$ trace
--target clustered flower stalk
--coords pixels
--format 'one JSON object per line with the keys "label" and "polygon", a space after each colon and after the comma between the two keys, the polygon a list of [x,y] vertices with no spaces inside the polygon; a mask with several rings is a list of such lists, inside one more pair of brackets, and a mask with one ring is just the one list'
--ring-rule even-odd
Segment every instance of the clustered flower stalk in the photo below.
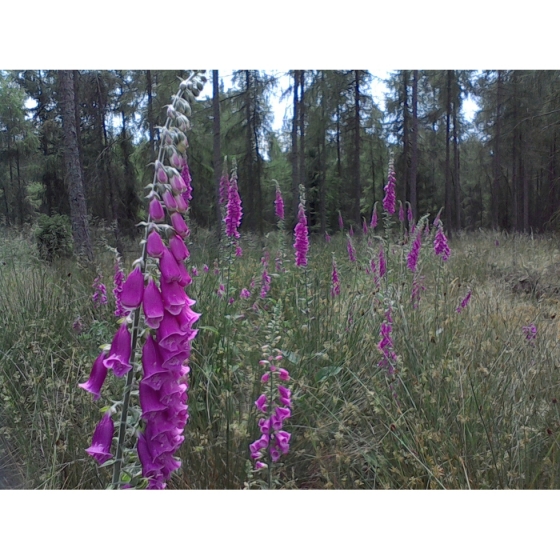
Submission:
{"label": "clustered flower stalk", "polygon": [[469,303],[471,298],[472,293],[471,290],[469,290],[456,309],[456,313],[461,313],[463,309],[465,309]]}
{"label": "clustered flower stalk", "polygon": [[92,301],[95,308],[107,305],[108,301],[107,296],[107,292],[106,287],[102,280],[101,272],[94,280],[92,286],[94,292],[92,296]]}
{"label": "clustered flower stalk", "polygon": [[[191,309],[195,302],[186,295],[185,289],[192,281],[183,261],[190,255],[185,243],[189,230],[184,218],[192,195],[191,179],[185,155],[187,146],[186,132],[189,128],[190,105],[183,97],[192,102],[202,89],[206,77],[194,74],[180,84],[179,91],[167,109],[167,121],[161,129],[161,143],[155,166],[153,183],[149,185],[149,218],[146,226],[141,257],[133,263],[133,269],[123,283],[115,282],[120,304],[127,312],[109,348],[105,348],[96,360],[88,382],[79,385],[98,399],[109,368],[118,377],[127,377],[122,400],[108,410],[95,430],[92,445],[87,451],[102,465],[110,458],[114,424],[111,416],[120,405],[121,411],[113,473],[112,488],[119,488],[136,476],[135,456],[140,460],[142,477],[147,480],[147,488],[164,489],[171,474],[182,465],[174,455],[184,440],[183,432],[188,419],[187,392],[191,343],[197,333],[192,327],[200,315]],[[131,407],[130,398],[137,382],[140,410]],[[126,432],[136,435],[136,450],[125,447]],[[141,366],[137,363],[137,341],[142,339]],[[129,468],[123,480],[123,467]],[[172,225],[163,223],[167,217]],[[140,333],[141,316],[144,324]],[[169,165],[164,165],[165,157]]]}
{"label": "clustered flower stalk", "polygon": [[308,231],[306,214],[305,213],[305,201],[303,195],[303,186],[300,184],[300,200],[298,212],[298,222],[295,227],[295,242],[293,246],[295,249],[295,262],[297,267],[307,267],[307,257],[309,249]]}
{"label": "clustered flower stalk", "polygon": [[272,488],[272,464],[277,463],[281,457],[289,452],[289,443],[292,435],[284,429],[284,421],[291,417],[292,404],[291,399],[291,390],[284,384],[290,380],[289,372],[285,369],[278,366],[283,357],[279,352],[276,356],[270,355],[258,363],[267,368],[260,381],[264,385],[263,392],[254,403],[258,414],[258,424],[261,436],[249,446],[250,455],[256,470],[268,469],[268,487]]}
{"label": "clustered flower stalk", "polygon": [[333,298],[340,295],[341,290],[340,286],[340,282],[335,258],[333,252],[332,259],[332,275],[331,277],[332,281],[331,294]]}

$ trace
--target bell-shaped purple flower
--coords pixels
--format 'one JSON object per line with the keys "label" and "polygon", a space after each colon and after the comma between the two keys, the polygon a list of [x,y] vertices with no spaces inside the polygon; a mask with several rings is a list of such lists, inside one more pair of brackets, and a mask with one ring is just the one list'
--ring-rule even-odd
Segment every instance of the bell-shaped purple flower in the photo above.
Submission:
{"label": "bell-shaped purple flower", "polygon": [[255,401],[255,405],[260,412],[266,413],[268,408],[267,403],[267,398],[265,394],[261,394],[257,400]]}
{"label": "bell-shaped purple flower", "polygon": [[77,385],[80,387],[94,395],[94,400],[99,400],[101,388],[106,378],[108,371],[107,367],[103,363],[106,356],[105,352],[102,352],[94,362],[90,376],[87,382]]}
{"label": "bell-shaped purple flower", "polygon": [[114,424],[112,420],[110,412],[107,412],[96,426],[93,436],[91,446],[85,451],[90,455],[100,464],[103,464],[113,456],[110,451],[111,447],[114,429]]}
{"label": "bell-shaped purple flower", "polygon": [[127,309],[132,310],[140,306],[143,297],[144,289],[144,278],[140,267],[136,267],[129,275],[123,285],[121,296],[121,305]]}
{"label": "bell-shaped purple flower", "polygon": [[185,333],[179,327],[178,321],[175,316],[166,312],[157,333],[158,346],[172,352],[176,352],[181,350],[181,343],[185,337]]}
{"label": "bell-shaped purple flower", "polygon": [[180,213],[174,212],[171,216],[171,222],[174,229],[177,234],[183,238],[189,236],[189,229],[183,218]]}
{"label": "bell-shaped purple flower", "polygon": [[183,288],[176,282],[168,282],[162,279],[160,286],[164,309],[173,315],[178,315],[187,303],[187,297]]}
{"label": "bell-shaped purple flower", "polygon": [[159,266],[162,278],[166,282],[178,282],[181,278],[181,272],[179,266],[172,253],[165,247],[159,263]]}
{"label": "bell-shaped purple flower", "polygon": [[103,363],[105,367],[112,369],[117,377],[123,377],[132,367],[130,362],[131,354],[131,336],[127,326],[126,322],[123,322],[114,337],[111,346],[108,357],[103,360]]}
{"label": "bell-shaped purple flower", "polygon": [[158,287],[154,280],[150,279],[144,291],[143,306],[143,310],[146,324],[152,328],[158,328],[164,315],[164,309],[162,297]]}
{"label": "bell-shaped purple flower", "polygon": [[163,195],[163,201],[168,211],[173,211],[177,210],[177,204],[175,199],[172,193],[171,192],[166,190]]}
{"label": "bell-shaped purple flower", "polygon": [[150,201],[149,208],[149,216],[152,221],[157,222],[163,222],[165,219],[165,212],[163,207],[160,201],[155,197]]}
{"label": "bell-shaped purple flower", "polygon": [[176,235],[172,235],[169,239],[169,249],[170,251],[178,262],[183,261],[190,256],[188,249],[185,244],[184,240],[180,237]]}
{"label": "bell-shaped purple flower", "polygon": [[158,232],[154,230],[148,235],[147,240],[147,251],[148,255],[154,258],[159,258],[162,256],[165,249],[165,246]]}
{"label": "bell-shaped purple flower", "polygon": [[298,218],[298,222],[295,227],[295,242],[293,246],[295,248],[296,256],[296,266],[300,267],[307,266],[307,256],[309,249],[308,231],[307,224],[307,219],[305,214],[305,210],[302,203],[299,204]]}

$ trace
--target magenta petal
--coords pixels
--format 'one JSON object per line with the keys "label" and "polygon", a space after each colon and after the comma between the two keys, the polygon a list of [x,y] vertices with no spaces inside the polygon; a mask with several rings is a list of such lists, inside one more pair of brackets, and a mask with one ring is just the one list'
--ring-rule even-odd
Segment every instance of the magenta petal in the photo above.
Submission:
{"label": "magenta petal", "polygon": [[144,291],[143,308],[146,324],[152,328],[158,328],[163,317],[164,313],[164,309],[162,297],[158,287],[154,280],[150,279]]}
{"label": "magenta petal", "polygon": [[142,350],[142,356],[143,378],[145,380],[156,374],[163,373],[167,373],[167,371],[162,365],[162,360],[157,347],[151,335],[147,337]]}
{"label": "magenta petal", "polygon": [[149,205],[149,216],[153,222],[163,222],[165,218],[165,212],[161,203],[157,198],[152,198]]}
{"label": "magenta petal", "polygon": [[110,412],[107,412],[96,426],[92,440],[92,445],[85,451],[90,455],[100,464],[104,463],[112,457],[110,450],[112,442],[114,427]]}
{"label": "magenta petal", "polygon": [[175,199],[170,191],[166,191],[163,195],[163,201],[165,205],[168,210],[177,210],[177,204]]}
{"label": "magenta petal", "polygon": [[183,288],[176,282],[169,282],[162,280],[160,285],[164,309],[173,315],[178,315],[186,304],[188,305],[189,298],[187,297]]}
{"label": "magenta petal", "polygon": [[180,344],[185,337],[185,333],[180,329],[176,317],[168,313],[165,314],[157,332],[157,338],[159,347],[171,351],[180,351]]}
{"label": "magenta petal", "polygon": [[80,387],[94,395],[94,400],[99,400],[101,388],[106,378],[108,371],[107,367],[105,366],[103,362],[106,356],[105,352],[102,352],[94,362],[90,376],[87,382],[77,385]]}
{"label": "magenta petal", "polygon": [[172,235],[169,240],[169,248],[171,252],[177,261],[183,261],[189,257],[189,252],[186,246],[184,241],[180,237],[176,235]]}
{"label": "magenta petal", "polygon": [[148,255],[154,258],[159,258],[162,256],[165,249],[166,248],[158,232],[154,230],[148,235],[147,240],[147,251]]}
{"label": "magenta petal", "polygon": [[159,266],[161,273],[162,279],[168,282],[178,282],[181,278],[181,272],[179,266],[172,253],[166,248],[165,249],[160,260]]}
{"label": "magenta petal", "polygon": [[160,475],[162,469],[156,464],[154,462],[149,451],[146,439],[143,433],[138,434],[137,447],[138,455],[140,462],[142,466],[142,472],[143,476],[147,478]]}
{"label": "magenta petal", "polygon": [[259,398],[255,401],[255,405],[260,412],[266,413],[267,409],[267,398],[265,394],[263,394],[259,396]]}
{"label": "magenta petal", "polygon": [[142,380],[139,385],[139,398],[143,416],[148,413],[161,411],[167,408],[165,404],[161,402],[159,392],[148,385]]}
{"label": "magenta petal", "polygon": [[178,213],[173,213],[171,216],[171,222],[173,227],[178,235],[182,237],[185,237],[189,235],[189,229],[182,216]]}
{"label": "magenta petal", "polygon": [[117,377],[122,377],[133,367],[130,363],[131,351],[131,336],[129,331],[126,322],[121,324],[120,328],[115,335],[111,345],[108,357],[103,360],[105,367],[113,369],[114,372]]}
{"label": "magenta petal", "polygon": [[136,267],[129,275],[122,287],[121,300],[121,305],[127,309],[131,310],[139,307],[142,301],[144,290],[144,278],[140,268]]}

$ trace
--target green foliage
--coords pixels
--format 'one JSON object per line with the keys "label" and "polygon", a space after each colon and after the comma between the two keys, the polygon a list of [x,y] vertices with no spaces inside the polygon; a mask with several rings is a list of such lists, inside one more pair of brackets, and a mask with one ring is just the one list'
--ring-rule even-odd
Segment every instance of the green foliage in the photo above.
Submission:
{"label": "green foliage", "polygon": [[38,250],[41,257],[50,262],[56,257],[69,256],[72,250],[72,235],[69,217],[56,214],[49,216],[43,214],[39,216],[35,234]]}

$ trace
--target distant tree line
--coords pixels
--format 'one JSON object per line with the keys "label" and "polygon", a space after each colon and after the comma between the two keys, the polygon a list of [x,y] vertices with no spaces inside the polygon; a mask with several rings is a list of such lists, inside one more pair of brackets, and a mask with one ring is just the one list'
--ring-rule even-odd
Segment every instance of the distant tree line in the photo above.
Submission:
{"label": "distant tree line", "polygon": [[[216,196],[225,156],[236,161],[244,210],[243,229],[261,234],[274,225],[273,203],[277,179],[285,196],[289,222],[296,222],[298,184],[304,184],[311,228],[320,233],[336,230],[338,213],[357,231],[364,219],[369,220],[374,203],[382,199],[390,155],[394,156],[399,200],[409,201],[415,218],[427,213],[434,215],[442,208],[446,230],[497,228],[512,231],[540,231],[557,228],[560,208],[558,151],[560,118],[560,71],[510,71],[400,70],[390,74],[384,114],[370,95],[371,74],[364,70],[290,70],[290,88],[280,93],[277,77],[262,70],[235,70],[232,87],[225,91],[218,71],[208,72],[207,97],[193,105],[188,155],[196,195],[192,202],[191,219],[202,227],[215,228],[221,218]],[[159,126],[165,116],[165,108],[185,71],[140,70],[130,71],[24,71],[0,71],[0,220],[7,226],[19,226],[35,221],[38,215],[70,215],[74,238],[87,254],[87,224],[102,222],[112,226],[117,246],[123,236],[133,234],[136,223],[144,216],[143,187],[150,182]],[[292,116],[280,131],[272,129],[271,97],[276,91],[291,102]],[[463,105],[467,94],[477,102],[480,109],[471,123],[465,119]]]}

